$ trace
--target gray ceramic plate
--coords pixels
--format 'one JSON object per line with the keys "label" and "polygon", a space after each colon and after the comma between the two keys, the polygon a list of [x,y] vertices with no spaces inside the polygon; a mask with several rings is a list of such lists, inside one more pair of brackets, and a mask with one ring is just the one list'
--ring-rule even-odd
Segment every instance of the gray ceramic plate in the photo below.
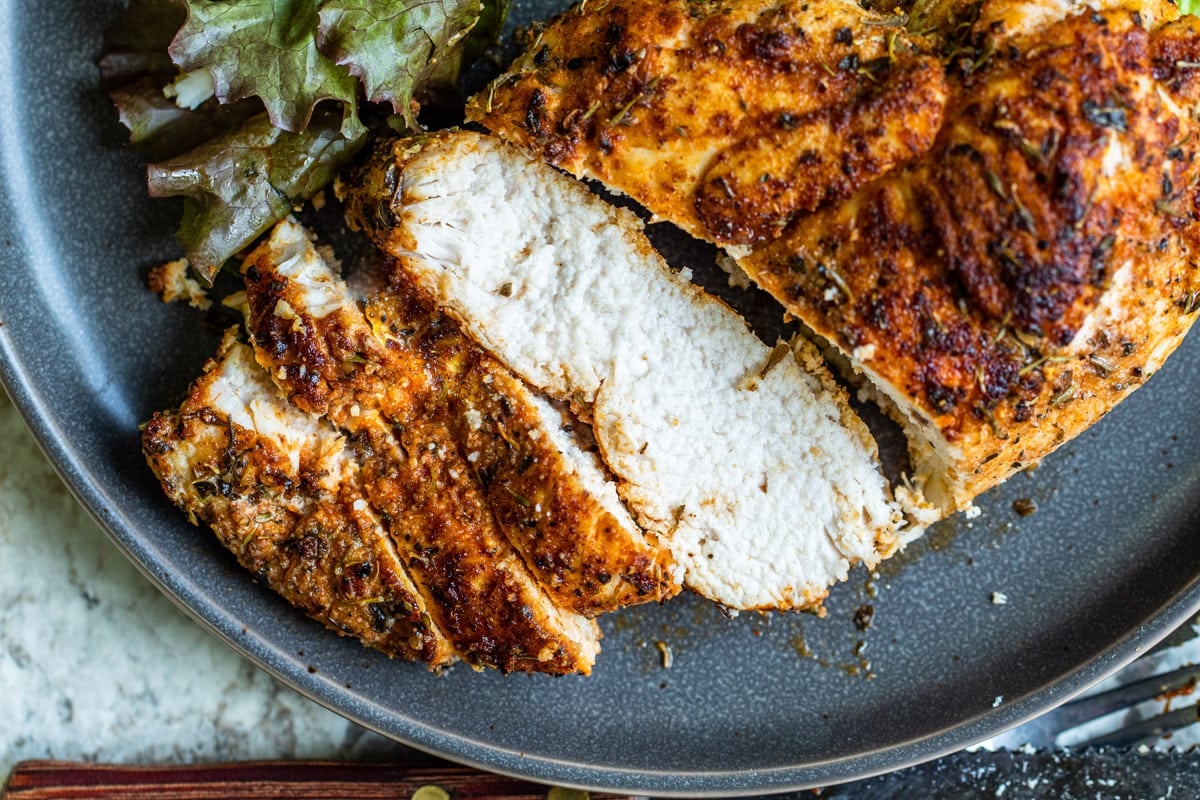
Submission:
{"label": "gray ceramic plate", "polygon": [[[667,793],[729,794],[831,783],[888,770],[963,747],[1055,704],[1137,655],[1200,607],[1200,437],[1195,434],[1200,341],[1191,340],[1144,390],[1038,470],[983,499],[981,518],[938,529],[871,580],[860,572],[833,593],[825,620],[802,616],[723,618],[713,607],[688,598],[606,619],[604,649],[594,675],[586,679],[475,674],[463,667],[439,678],[416,666],[389,661],[312,623],[251,580],[204,530],[190,526],[165,500],[139,455],[137,424],[176,400],[212,349],[216,335],[189,309],[158,304],[144,288],[148,266],[176,253],[171,236],[176,207],[146,200],[140,163],[120,149],[121,131],[94,82],[101,32],[119,10],[112,0],[0,0],[0,376],[58,469],[119,545],[161,587],[215,634],[305,694],[389,736],[460,761],[555,782]],[[1037,513],[1021,519],[1010,507],[1017,497],[1036,501]],[[868,630],[855,627],[856,610],[875,607]],[[670,644],[675,664],[661,667],[658,641]],[[989,602],[993,591],[1008,596],[1005,606]]]}

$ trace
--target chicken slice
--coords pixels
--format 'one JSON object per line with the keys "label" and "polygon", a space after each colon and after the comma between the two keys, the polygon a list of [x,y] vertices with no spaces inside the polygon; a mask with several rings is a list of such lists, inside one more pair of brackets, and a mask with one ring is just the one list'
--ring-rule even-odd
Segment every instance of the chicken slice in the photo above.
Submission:
{"label": "chicken slice", "polygon": [[[243,264],[247,280],[248,324],[259,360],[297,404],[314,414],[324,414],[360,444],[364,465],[399,486],[406,480],[413,495],[447,518],[450,528],[437,537],[479,537],[480,552],[500,556],[515,547],[510,570],[523,576],[520,559],[557,606],[590,616],[631,604],[665,599],[680,590],[668,549],[643,535],[621,502],[595,456],[566,431],[563,415],[472,342],[416,288],[400,282],[370,300],[364,314],[297,224],[285,221]],[[480,508],[475,529],[455,532],[455,508],[445,505],[444,490],[429,498],[425,481],[454,484],[469,508]],[[393,518],[402,513],[399,499],[378,500]],[[414,547],[445,549],[446,544],[429,538]],[[432,582],[439,575],[423,579],[431,591],[451,591]],[[412,464],[431,459],[430,474]]]}
{"label": "chicken slice", "polygon": [[1070,15],[1012,39],[1016,43],[956,82],[939,139],[927,155],[867,186],[843,203],[798,219],[782,238],[739,261],[744,270],[812,329],[839,347],[907,422],[917,482],[943,513],[965,508],[976,495],[1038,460],[1094,422],[1151,375],[1177,346],[1195,319],[1200,288],[1196,243],[1198,131],[1189,110],[1196,101],[1190,60],[1200,53],[1200,26],[1182,21],[1148,31],[1149,19],[1125,7]]}
{"label": "chicken slice", "polygon": [[773,239],[795,215],[840,200],[861,185],[928,149],[940,125],[945,95],[943,69],[936,59],[921,54],[895,17],[868,11],[847,0],[665,0],[613,0],[603,3],[583,3],[555,19],[511,70],[468,104],[468,117],[573,174],[597,178],[701,237],[731,245]]}
{"label": "chicken slice", "polygon": [[143,445],[146,458],[172,502],[187,511],[191,521],[207,523],[242,565],[293,604],[341,634],[358,636],[365,644],[392,655],[441,667],[455,660],[453,649],[430,617],[426,604],[408,577],[382,521],[367,503],[359,469],[342,436],[329,425],[290,406],[277,392],[247,346],[237,343],[231,331],[178,410],[155,414],[144,429]]}
{"label": "chicken slice", "polygon": [[456,321],[434,310],[433,300],[398,274],[391,287],[368,302],[367,314],[378,326],[408,334],[399,345],[421,354],[436,371],[440,393],[449,407],[450,432],[483,487],[497,522],[557,603],[589,616],[634,604],[664,601],[681,590],[681,576],[668,548],[654,535],[643,533],[619,498],[614,481],[600,459],[588,426],[537,393],[463,334]]}
{"label": "chicken slice", "polygon": [[996,54],[1012,46],[1026,51],[1047,28],[1069,17],[1103,11],[1123,11],[1127,16],[1136,14],[1140,25],[1153,29],[1180,16],[1178,5],[1170,0],[983,0],[916,0],[901,4],[908,7],[906,27],[911,31],[926,33],[937,51],[957,70],[976,72]]}
{"label": "chicken slice", "polygon": [[[475,667],[495,667],[505,671],[588,672],[598,649],[599,630],[587,619],[559,608],[539,587],[495,523],[491,511],[446,430],[445,418],[426,415],[440,410],[429,402],[435,393],[419,362],[403,375],[392,374],[366,321],[347,325],[361,314],[341,283],[334,279],[298,226],[286,222],[243,261],[247,279],[248,325],[258,358],[294,403],[312,415],[324,414],[345,431],[360,466],[368,502],[379,511],[416,586],[429,603],[431,615],[450,640],[459,656]],[[372,399],[387,394],[394,416],[385,417]]]}
{"label": "chicken slice", "polygon": [[898,547],[900,514],[879,471],[874,443],[810,348],[765,347],[730,309],[668,269],[643,236],[636,216],[608,205],[569,178],[492,138],[459,132],[405,141],[381,149],[362,175],[341,186],[352,221],[360,225],[477,340],[527,381],[590,417],[603,457],[620,481],[620,492],[646,528],[668,540],[688,587],[735,609],[817,608],[833,582],[845,578],[851,562],[874,564]]}

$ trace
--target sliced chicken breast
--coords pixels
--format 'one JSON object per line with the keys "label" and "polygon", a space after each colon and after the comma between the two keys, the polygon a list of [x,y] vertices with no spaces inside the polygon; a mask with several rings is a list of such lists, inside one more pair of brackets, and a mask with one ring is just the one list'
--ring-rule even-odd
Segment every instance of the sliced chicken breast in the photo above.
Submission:
{"label": "sliced chicken breast", "polygon": [[818,608],[832,582],[844,579],[852,562],[873,565],[898,547],[903,521],[880,472],[873,440],[808,347],[768,349],[733,311],[669,269],[645,239],[635,216],[610,206],[567,177],[491,138],[460,132],[402,141],[382,150],[364,172],[341,187],[351,218],[398,260],[398,266],[461,323],[466,331],[523,378],[590,420],[603,457],[620,482],[620,492],[645,527],[667,540],[690,588],[734,609]]}
{"label": "sliced chicken breast", "polygon": [[[399,283],[369,301],[363,312],[299,226],[285,221],[246,260],[248,324],[259,360],[294,401],[312,413],[328,415],[358,445],[365,466],[386,476],[385,482],[410,483],[411,504],[428,504],[447,520],[448,530],[406,531],[419,548],[449,552],[445,539],[458,548],[456,537],[483,537],[471,546],[497,560],[513,557],[503,571],[531,577],[558,607],[590,616],[631,604],[665,599],[680,589],[668,549],[637,527],[596,457],[566,430],[572,423],[466,337],[415,288]],[[462,527],[452,506],[443,507],[450,492],[463,495],[467,508],[479,508],[478,529]],[[379,500],[393,517],[408,512],[392,497]],[[433,458],[429,474],[412,466]],[[450,591],[429,579],[429,591]],[[477,598],[463,597],[463,606],[480,605]],[[433,497],[426,480],[440,487]]]}
{"label": "sliced chicken breast", "polygon": [[242,565],[294,605],[343,635],[355,635],[366,644],[391,655],[442,667],[455,660],[455,650],[431,618],[427,604],[410,579],[382,519],[367,500],[358,465],[345,440],[332,426],[292,407],[277,392],[247,346],[237,343],[232,330],[178,410],[156,414],[144,428],[143,445],[147,460],[172,501],[187,512],[193,523],[207,523]]}
{"label": "sliced chicken breast", "polygon": [[[917,0],[883,16],[828,1],[806,5],[808,17],[786,4],[750,9],[740,2],[686,4],[618,0],[562,14],[510,71],[470,103],[470,117],[543,159],[632,195],[655,216],[727,247],[743,271],[839,355],[838,361],[906,427],[917,499],[908,507],[928,520],[970,507],[977,495],[1039,460],[1095,422],[1151,375],[1186,335],[1198,310],[1196,106],[1200,24],[1163,0]],[[726,131],[802,104],[848,121],[840,139],[789,111],[786,133],[804,142],[794,168],[781,168],[780,131],[739,140]],[[841,141],[874,165],[859,170],[857,157],[818,145]],[[715,71],[725,71],[727,92],[710,92]],[[608,93],[629,107],[606,117]],[[714,187],[711,173],[739,164]],[[938,78],[917,79],[933,59]],[[837,61],[842,46],[853,80]]]}

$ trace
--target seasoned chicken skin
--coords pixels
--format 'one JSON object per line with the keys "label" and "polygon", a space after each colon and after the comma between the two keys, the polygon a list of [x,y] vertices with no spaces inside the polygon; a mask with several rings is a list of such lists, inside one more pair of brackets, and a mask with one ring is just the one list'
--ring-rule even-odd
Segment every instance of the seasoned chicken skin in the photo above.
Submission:
{"label": "seasoned chicken skin", "polygon": [[773,238],[797,214],[839,200],[864,183],[928,149],[941,123],[946,84],[938,60],[918,53],[912,40],[891,16],[867,11],[847,0],[791,0],[764,3],[751,0],[616,0],[583,5],[559,15],[508,73],[468,104],[468,116],[573,174],[597,178],[700,237],[741,245]]}
{"label": "seasoned chicken skin", "polygon": [[391,655],[443,666],[455,660],[455,651],[430,616],[426,602],[414,586],[379,514],[367,502],[360,469],[343,436],[329,425],[297,410],[279,395],[247,346],[238,343],[232,329],[178,410],[155,414],[142,433],[145,456],[172,501],[187,511],[192,522],[205,522],[245,567],[293,604],[338,632],[357,636],[366,644]]}
{"label": "seasoned chicken skin", "polygon": [[1147,379],[1176,347],[1195,319],[1200,278],[1197,267],[1196,124],[1184,109],[1195,104],[1189,71],[1179,68],[1200,49],[1195,23],[1184,19],[1148,32],[1134,10],[1118,8],[1068,16],[1018,40],[1025,48],[994,54],[983,67],[957,80],[940,137],[927,155],[860,190],[844,203],[798,220],[781,239],[741,260],[743,269],[820,335],[839,346],[908,417],[921,481],[931,500],[949,511],[965,507],[972,498],[1081,432]]}
{"label": "seasoned chicken skin", "polygon": [[[1039,459],[1095,421],[1153,373],[1190,328],[1200,299],[1196,263],[1196,72],[1200,27],[1165,1],[1083,3],[1068,0],[921,1],[885,21],[861,10],[858,26],[791,40],[776,63],[832,65],[829,49],[845,41],[867,49],[858,58],[859,67],[885,47],[889,67],[872,90],[835,83],[837,68],[823,80],[782,84],[771,70],[745,70],[725,81],[744,97],[772,96],[771,103],[748,102],[748,112],[802,102],[862,121],[863,152],[890,152],[877,169],[857,171],[845,160],[842,178],[817,171],[792,171],[787,198],[818,198],[780,205],[769,235],[745,201],[745,177],[756,174],[766,188],[782,173],[766,139],[730,140],[715,158],[711,138],[692,139],[698,122],[734,119],[734,111],[710,112],[725,96],[699,67],[672,71],[671,95],[649,94],[631,104],[632,122],[576,114],[601,78],[582,71],[612,50],[605,33],[612,26],[637,39],[638,65],[686,49],[705,26],[726,25],[721,41],[737,66],[747,50],[731,47],[749,32],[739,4],[719,5],[728,22],[710,21],[711,5],[688,16],[674,6],[616,1],[597,11],[570,11],[550,26],[533,49],[471,105],[473,118],[552,162],[630,194],[658,217],[730,248],[743,270],[812,331],[831,344],[908,431],[914,482],[941,515],[967,507],[978,494]],[[937,74],[903,104],[885,100],[894,81],[917,80],[932,58]],[[740,163],[721,207],[709,175],[712,167]],[[810,4],[815,20],[825,20],[840,3]],[[708,98],[711,104],[672,106],[670,97]],[[690,135],[685,141],[661,132],[673,124]],[[758,20],[785,18],[771,10]]]}

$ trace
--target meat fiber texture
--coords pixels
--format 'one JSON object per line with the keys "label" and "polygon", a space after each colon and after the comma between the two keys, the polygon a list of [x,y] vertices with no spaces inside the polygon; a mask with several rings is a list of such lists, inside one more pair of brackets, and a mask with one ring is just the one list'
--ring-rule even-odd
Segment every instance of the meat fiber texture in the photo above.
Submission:
{"label": "meat fiber texture", "polygon": [[814,609],[856,561],[872,567],[898,547],[904,518],[881,473],[875,443],[808,344],[765,346],[733,311],[669,268],[645,238],[638,218],[595,197],[583,185],[495,139],[458,131],[399,143],[341,188],[355,220],[481,344],[532,385],[567,403],[592,425],[602,456],[618,480],[619,491],[643,526],[667,540],[689,588],[731,609]]}

